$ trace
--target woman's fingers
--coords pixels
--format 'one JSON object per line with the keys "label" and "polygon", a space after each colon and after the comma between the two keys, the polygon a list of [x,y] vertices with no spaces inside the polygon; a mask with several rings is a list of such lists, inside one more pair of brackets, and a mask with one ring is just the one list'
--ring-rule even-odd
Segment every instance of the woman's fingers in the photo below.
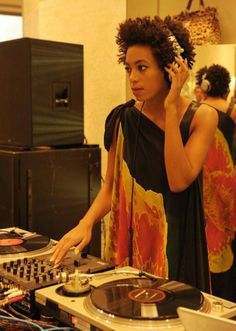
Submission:
{"label": "woman's fingers", "polygon": [[175,60],[178,65],[182,70],[187,71],[189,70],[188,65],[187,59],[184,59],[180,57],[175,57]]}
{"label": "woman's fingers", "polygon": [[188,77],[189,75],[189,70],[186,58],[185,60],[181,59],[183,58],[175,57],[175,61],[168,65],[168,67],[165,67],[165,69],[168,73],[172,82],[174,79],[180,82],[180,83],[184,83]]}
{"label": "woman's fingers", "polygon": [[55,266],[57,266],[61,264],[61,262],[66,254],[72,246],[69,241],[61,239],[63,240],[59,241],[57,245],[56,246],[50,261],[54,263]]}

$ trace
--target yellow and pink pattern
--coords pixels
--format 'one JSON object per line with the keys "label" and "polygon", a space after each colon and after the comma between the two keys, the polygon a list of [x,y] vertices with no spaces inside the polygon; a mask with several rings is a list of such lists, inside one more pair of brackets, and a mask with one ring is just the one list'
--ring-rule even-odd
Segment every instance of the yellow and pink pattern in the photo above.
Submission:
{"label": "yellow and pink pattern", "polygon": [[233,255],[231,247],[231,243],[234,238],[236,229],[236,171],[227,142],[221,131],[217,129],[214,141],[203,170],[203,188],[204,206],[206,221],[206,230],[210,270],[211,272],[216,273],[224,272],[230,269],[233,263]]}
{"label": "yellow and pink pattern", "polygon": [[133,227],[133,266],[137,268],[141,268],[158,276],[164,278],[168,277],[168,263],[166,254],[167,236],[167,232],[168,228],[164,208],[162,194],[149,190],[144,190],[132,177],[126,163],[123,158],[123,135],[122,128],[120,125],[118,136],[116,152],[116,157],[114,175],[114,179],[111,214],[110,215],[109,232],[107,235],[107,242],[105,254],[106,258],[112,261],[117,265],[124,266],[128,264],[129,250],[129,229],[131,218],[131,204],[132,186],[133,184],[133,219],[132,223]]}

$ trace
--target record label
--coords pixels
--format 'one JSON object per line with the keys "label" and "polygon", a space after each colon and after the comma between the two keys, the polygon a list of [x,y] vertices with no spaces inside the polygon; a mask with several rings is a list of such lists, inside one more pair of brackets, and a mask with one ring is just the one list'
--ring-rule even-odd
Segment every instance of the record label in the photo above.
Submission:
{"label": "record label", "polygon": [[131,290],[128,294],[129,298],[134,301],[138,302],[147,303],[153,303],[162,301],[165,297],[165,293],[162,291],[158,289],[147,288],[143,288],[139,289]]}
{"label": "record label", "polygon": [[0,239],[0,246],[10,246],[14,245],[13,246],[22,244],[23,242],[23,240],[21,239],[11,238],[13,239]]}

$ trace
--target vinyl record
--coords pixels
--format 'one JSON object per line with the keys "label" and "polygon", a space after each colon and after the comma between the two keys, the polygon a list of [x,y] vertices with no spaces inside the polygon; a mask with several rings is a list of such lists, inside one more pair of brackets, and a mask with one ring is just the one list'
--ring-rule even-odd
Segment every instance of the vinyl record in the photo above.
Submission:
{"label": "vinyl record", "polygon": [[41,235],[35,234],[30,235],[32,236],[28,236],[28,238],[16,233],[1,233],[0,236],[0,255],[9,254],[15,254],[28,252],[38,250],[44,248],[49,244],[50,240],[49,238]]}
{"label": "vinyl record", "polygon": [[173,319],[178,317],[177,308],[179,306],[190,308],[196,310],[200,309],[204,301],[204,297],[198,289],[180,282],[161,279],[153,280],[142,278],[131,278],[107,283],[92,290],[91,295],[91,302],[96,308],[108,314],[125,318],[151,320]]}

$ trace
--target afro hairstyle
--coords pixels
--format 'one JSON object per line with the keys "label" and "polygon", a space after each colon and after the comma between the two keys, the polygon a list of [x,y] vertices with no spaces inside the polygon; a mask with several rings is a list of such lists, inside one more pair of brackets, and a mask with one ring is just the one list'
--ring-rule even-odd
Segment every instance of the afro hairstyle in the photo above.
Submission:
{"label": "afro hairstyle", "polygon": [[129,18],[124,22],[119,25],[116,40],[119,49],[118,58],[118,62],[125,64],[126,53],[129,47],[136,45],[142,45],[151,47],[152,53],[160,68],[164,73],[165,79],[169,84],[168,73],[163,69],[169,64],[173,62],[176,55],[176,51],[172,42],[169,37],[173,34],[183,51],[180,56],[184,59],[187,59],[189,68],[193,66],[195,53],[194,48],[190,40],[190,36],[188,32],[181,23],[168,16],[163,20],[157,16],[151,19],[148,15],[144,17],[138,17],[134,19]]}
{"label": "afro hairstyle", "polygon": [[228,91],[229,93],[229,86],[231,79],[229,71],[224,67],[220,65],[216,64],[212,64],[207,70],[204,79],[208,80],[210,82],[211,86],[210,90],[207,93],[208,96],[215,97],[220,97],[224,98],[227,93]]}

